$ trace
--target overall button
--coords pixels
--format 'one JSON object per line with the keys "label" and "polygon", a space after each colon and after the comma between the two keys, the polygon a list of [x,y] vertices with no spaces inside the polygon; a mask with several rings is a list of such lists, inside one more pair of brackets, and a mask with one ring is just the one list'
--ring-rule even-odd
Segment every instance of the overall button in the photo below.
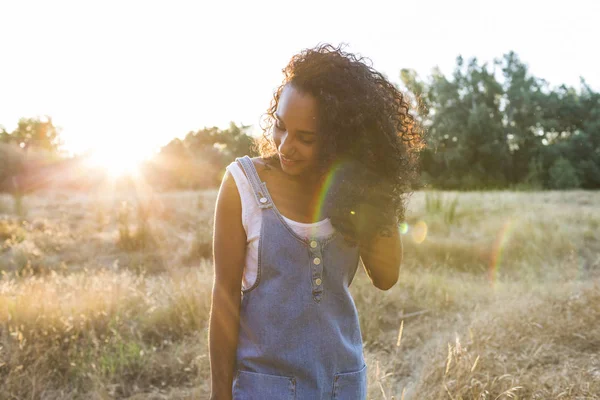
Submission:
{"label": "overall button", "polygon": [[310,247],[312,248],[316,248],[317,246],[317,242],[313,240],[313,241],[310,242]]}
{"label": "overall button", "polygon": [[322,281],[320,278],[318,278],[315,280],[315,284],[317,285],[321,285]]}
{"label": "overall button", "polygon": [[260,203],[264,203],[263,204],[267,202],[268,201],[266,197],[262,197],[259,199]]}
{"label": "overall button", "polygon": [[317,257],[313,259],[313,263],[316,265],[319,265],[321,263],[321,259]]}

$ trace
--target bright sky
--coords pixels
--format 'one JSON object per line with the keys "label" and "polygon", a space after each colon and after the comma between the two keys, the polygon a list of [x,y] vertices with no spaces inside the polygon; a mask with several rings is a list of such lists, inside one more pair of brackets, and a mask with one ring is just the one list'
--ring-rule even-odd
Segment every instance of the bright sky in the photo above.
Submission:
{"label": "bright sky", "polygon": [[282,79],[281,70],[293,54],[318,42],[349,43],[348,49],[371,58],[375,67],[398,83],[400,68],[414,68],[425,78],[436,64],[447,74],[452,71],[457,54],[489,61],[512,49],[529,65],[532,73],[556,85],[563,83],[577,86],[582,75],[596,90],[600,90],[600,58],[597,48],[600,35],[600,2],[573,0],[567,2],[522,0],[486,1],[480,0],[350,1],[159,1],[60,1],[0,0],[0,125],[12,131],[20,117],[50,114],[60,128],[68,150],[76,152],[95,147],[110,151],[120,150],[145,154],[179,136],[206,126],[226,127],[230,121],[255,125],[267,107],[273,91]]}

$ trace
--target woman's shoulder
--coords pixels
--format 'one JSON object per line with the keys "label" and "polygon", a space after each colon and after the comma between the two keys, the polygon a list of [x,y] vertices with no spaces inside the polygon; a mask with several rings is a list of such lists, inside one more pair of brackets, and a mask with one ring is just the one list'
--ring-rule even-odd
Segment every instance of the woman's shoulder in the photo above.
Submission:
{"label": "woman's shoulder", "polygon": [[251,159],[254,165],[257,169],[259,168],[264,169],[271,168],[271,160],[267,158],[264,158],[260,156],[256,156],[258,157],[251,157]]}
{"label": "woman's shoulder", "polygon": [[[269,171],[273,169],[272,160],[268,158],[264,158],[260,156],[255,157],[249,157],[260,176],[262,171]],[[245,173],[236,159],[226,168],[229,168],[233,166],[237,166]]]}

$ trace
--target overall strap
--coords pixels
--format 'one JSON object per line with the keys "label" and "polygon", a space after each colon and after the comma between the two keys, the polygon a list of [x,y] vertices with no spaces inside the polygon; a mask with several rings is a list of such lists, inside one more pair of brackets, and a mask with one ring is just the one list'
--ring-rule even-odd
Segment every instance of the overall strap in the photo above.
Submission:
{"label": "overall strap", "polygon": [[261,182],[260,178],[250,157],[245,156],[236,158],[236,161],[240,163],[251,185],[257,203],[261,209],[270,208],[272,205],[272,200],[264,182]]}

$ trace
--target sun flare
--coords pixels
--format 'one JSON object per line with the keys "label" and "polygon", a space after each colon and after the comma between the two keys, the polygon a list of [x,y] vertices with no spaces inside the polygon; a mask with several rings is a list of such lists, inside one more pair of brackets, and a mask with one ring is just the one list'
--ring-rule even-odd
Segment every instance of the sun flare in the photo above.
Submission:
{"label": "sun flare", "polygon": [[115,178],[123,176],[138,176],[140,164],[145,160],[145,155],[139,152],[136,152],[131,149],[113,148],[107,149],[104,148],[100,149],[92,149],[87,159],[87,162],[90,166],[103,169],[107,174]]}

